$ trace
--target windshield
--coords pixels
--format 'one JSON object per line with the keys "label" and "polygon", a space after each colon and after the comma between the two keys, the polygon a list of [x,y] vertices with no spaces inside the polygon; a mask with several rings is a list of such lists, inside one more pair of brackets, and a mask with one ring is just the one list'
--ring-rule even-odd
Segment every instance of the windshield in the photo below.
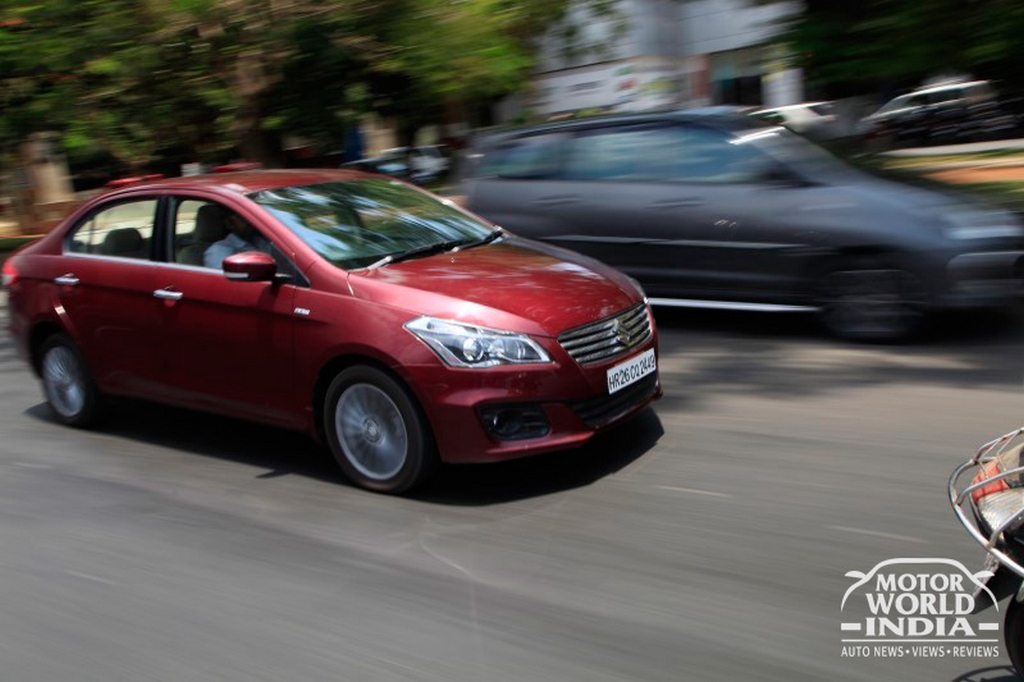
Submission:
{"label": "windshield", "polygon": [[878,109],[874,115],[885,114],[907,106],[910,100],[910,95],[902,95],[890,101]]}
{"label": "windshield", "polygon": [[495,229],[434,198],[398,182],[377,178],[284,187],[258,192],[250,196],[325,259],[343,269],[359,269],[378,262],[390,255],[395,261],[410,251],[428,254],[431,247],[467,245],[486,239]]}
{"label": "windshield", "polygon": [[826,150],[803,137],[784,128],[773,127],[762,129],[755,129],[746,134],[740,134],[733,144],[750,146],[761,151],[794,171],[804,178],[813,181],[825,180],[833,182],[856,175],[856,171]]}

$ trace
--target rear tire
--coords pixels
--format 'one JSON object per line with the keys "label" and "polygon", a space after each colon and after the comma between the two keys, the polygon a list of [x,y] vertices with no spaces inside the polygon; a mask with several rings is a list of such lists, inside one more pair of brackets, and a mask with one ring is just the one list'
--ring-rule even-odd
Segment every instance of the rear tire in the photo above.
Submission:
{"label": "rear tire", "polygon": [[437,464],[436,448],[427,422],[414,398],[402,384],[386,372],[367,365],[356,365],[339,372],[326,391],[323,422],[326,439],[333,455],[346,476],[361,487],[374,491],[392,494],[407,492],[427,478]]}
{"label": "rear tire", "polygon": [[819,280],[818,291],[819,319],[830,332],[841,338],[859,341],[888,342],[905,340],[919,329],[924,319],[926,297],[920,280],[905,270],[874,260],[847,262],[827,270]]}
{"label": "rear tire", "polygon": [[44,393],[49,405],[57,420],[64,424],[75,427],[86,427],[95,423],[101,414],[102,397],[95,384],[78,349],[68,337],[62,334],[56,334],[46,339],[41,348],[39,369]]}
{"label": "rear tire", "polygon": [[1024,606],[1017,601],[1015,591],[1009,601],[1004,619],[1004,641],[1007,649],[1007,653],[1017,674],[1024,677]]}

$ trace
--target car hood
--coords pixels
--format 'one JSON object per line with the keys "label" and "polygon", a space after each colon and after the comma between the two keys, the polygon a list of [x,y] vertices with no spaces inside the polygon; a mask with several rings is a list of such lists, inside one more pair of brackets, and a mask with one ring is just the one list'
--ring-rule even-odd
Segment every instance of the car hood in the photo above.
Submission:
{"label": "car hood", "polygon": [[850,198],[862,206],[871,203],[894,214],[909,213],[923,219],[928,224],[938,227],[965,224],[989,224],[994,222],[1009,225],[1017,225],[1018,221],[1011,213],[976,198],[952,190],[920,187],[868,176],[870,179],[847,188]]}
{"label": "car hood", "polygon": [[349,285],[353,295],[421,314],[453,319],[473,324],[553,337],[565,330],[607,317],[644,300],[641,291],[623,274],[589,258],[564,249],[509,235],[498,242],[461,251],[396,263],[371,270],[353,271],[349,276]]}

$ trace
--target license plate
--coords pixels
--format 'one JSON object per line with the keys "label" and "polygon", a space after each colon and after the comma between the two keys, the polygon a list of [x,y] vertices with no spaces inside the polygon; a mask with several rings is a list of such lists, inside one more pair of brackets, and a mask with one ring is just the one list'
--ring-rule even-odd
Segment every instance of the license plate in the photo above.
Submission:
{"label": "license plate", "polygon": [[657,368],[654,349],[651,349],[629,360],[614,366],[607,371],[607,377],[608,393],[612,394],[626,387],[655,372]]}

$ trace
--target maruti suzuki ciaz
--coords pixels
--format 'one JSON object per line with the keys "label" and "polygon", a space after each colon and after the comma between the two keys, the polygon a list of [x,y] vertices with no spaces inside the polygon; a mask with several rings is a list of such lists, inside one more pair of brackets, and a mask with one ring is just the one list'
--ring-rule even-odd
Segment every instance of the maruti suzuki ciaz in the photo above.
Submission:
{"label": "maruti suzuki ciaz", "polygon": [[152,182],[108,192],[83,205],[43,239],[17,252],[3,266],[3,282],[8,291],[9,325],[20,354],[40,377],[45,397],[59,422],[84,427],[96,421],[108,395],[141,398],[306,431],[327,444],[346,476],[368,490],[404,493],[425,478],[438,462],[492,462],[584,444],[596,432],[633,415],[660,396],[655,325],[641,288],[627,276],[576,253],[516,236],[440,198],[398,180],[346,170],[279,170],[218,174]]}

